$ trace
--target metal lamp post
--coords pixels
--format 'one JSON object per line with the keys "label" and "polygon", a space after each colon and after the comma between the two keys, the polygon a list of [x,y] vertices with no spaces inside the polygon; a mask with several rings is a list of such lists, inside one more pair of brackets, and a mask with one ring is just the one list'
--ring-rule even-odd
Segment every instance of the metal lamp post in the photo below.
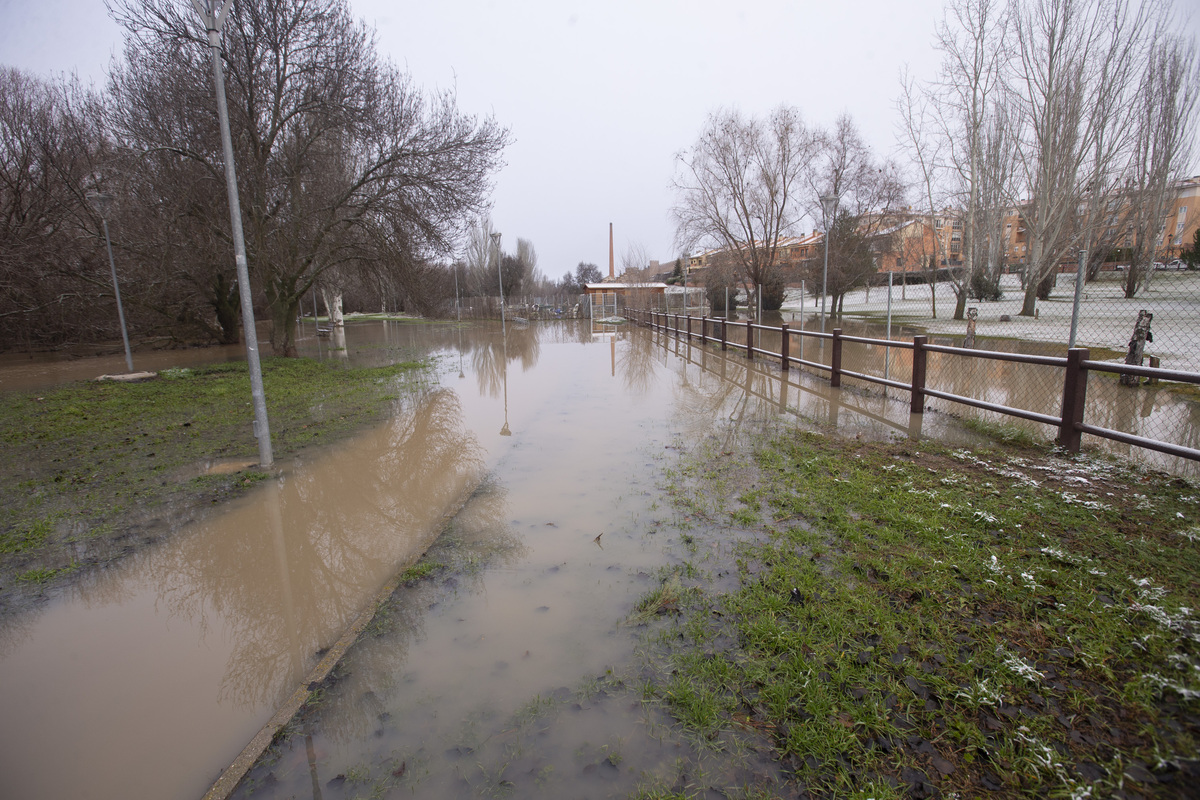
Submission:
{"label": "metal lamp post", "polygon": [[220,32],[233,0],[192,0],[192,4],[204,23],[212,56],[214,80],[222,142],[225,173],[230,212],[243,324],[255,415],[254,432],[257,439],[261,466],[268,467],[274,464],[258,349],[257,332],[255,323],[237,184],[222,65]]}
{"label": "metal lamp post", "polygon": [[457,263],[452,265],[455,279],[455,294],[457,321],[461,324],[461,303],[459,293],[459,288],[457,274]]}
{"label": "metal lamp post", "polygon": [[500,293],[500,307],[502,318],[502,330],[506,327],[505,319],[504,300],[504,295],[502,275],[502,259],[500,247],[500,243],[502,234],[498,232],[493,232],[491,236],[495,246],[497,258],[497,265]]}
{"label": "metal lamp post", "polygon": [[96,209],[101,218],[106,244],[122,336],[127,369],[130,374],[134,371],[124,312],[123,307],[107,223],[107,212],[113,199],[112,194],[92,192],[86,196]]}
{"label": "metal lamp post", "polygon": [[507,391],[507,342],[504,303],[505,299],[504,295],[502,273],[502,256],[500,246],[502,234],[498,232],[492,232],[491,237],[495,245],[497,260],[497,265],[500,293],[500,304],[502,319],[503,356],[502,369],[504,392],[504,407],[505,419],[499,435],[506,436],[512,436],[508,420]]}
{"label": "metal lamp post", "polygon": [[821,315],[822,332],[825,328],[826,304],[829,245],[829,231],[832,219],[836,213],[839,197],[834,194],[819,197],[825,219],[825,249],[822,282]]}

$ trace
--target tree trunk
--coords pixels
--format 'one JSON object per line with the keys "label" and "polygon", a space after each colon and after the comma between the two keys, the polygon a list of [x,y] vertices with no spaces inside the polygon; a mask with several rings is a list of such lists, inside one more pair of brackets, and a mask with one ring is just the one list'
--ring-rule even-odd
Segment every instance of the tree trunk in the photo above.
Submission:
{"label": "tree trunk", "polygon": [[[1154,341],[1150,330],[1153,314],[1143,309],[1139,311],[1132,338],[1129,343],[1125,364],[1141,366],[1143,358],[1145,343]],[[1140,383],[1140,377],[1122,373],[1120,380],[1121,385],[1135,386]]]}
{"label": "tree trunk", "polygon": [[296,357],[295,338],[295,325],[298,309],[298,298],[286,299],[269,305],[268,312],[271,322],[270,338],[273,355],[281,357]]}
{"label": "tree trunk", "polygon": [[221,329],[221,343],[226,345],[237,344],[240,339],[240,297],[236,281],[230,282],[223,273],[219,273],[216,277],[211,288],[210,301]]}
{"label": "tree trunk", "polygon": [[323,288],[321,290],[322,298],[325,304],[331,327],[339,327],[344,326],[343,307],[343,293],[339,290],[335,290]]}

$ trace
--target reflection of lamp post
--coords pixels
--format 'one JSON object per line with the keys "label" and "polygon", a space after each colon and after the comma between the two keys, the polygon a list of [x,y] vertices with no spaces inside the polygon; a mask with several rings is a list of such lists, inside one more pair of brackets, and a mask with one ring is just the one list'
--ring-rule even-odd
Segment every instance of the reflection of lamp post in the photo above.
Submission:
{"label": "reflection of lamp post", "polygon": [[836,213],[839,197],[835,194],[820,196],[820,201],[825,219],[825,250],[822,283],[821,314],[822,331],[824,331],[825,325],[829,243],[829,231],[832,219]]}
{"label": "reflection of lamp post", "polygon": [[109,260],[124,348],[126,364],[128,372],[133,373],[133,366],[122,301],[119,290],[119,286],[107,223],[107,212],[113,199],[112,194],[91,192],[87,196],[101,217]]}
{"label": "reflection of lamp post", "polygon": [[212,56],[215,89],[221,133],[226,183],[230,209],[232,233],[249,372],[255,413],[254,432],[257,439],[261,466],[268,467],[273,464],[273,457],[258,348],[241,214],[225,90],[221,54],[220,32],[233,0],[192,0],[193,5],[205,25]]}
{"label": "reflection of lamp post", "polygon": [[465,378],[465,375],[463,367],[463,355],[462,332],[461,324],[458,328],[458,341],[459,345],[458,349],[459,355],[459,362],[460,369],[458,377],[460,378]]}
{"label": "reflection of lamp post", "polygon": [[[505,418],[503,426],[500,432],[500,436],[511,436],[512,434],[509,428],[508,415],[507,392],[507,339],[505,330],[503,337],[503,355],[502,370],[504,397],[504,410]],[[496,237],[500,234],[494,234]]]}
{"label": "reflection of lamp post", "polygon": [[502,260],[500,248],[500,243],[502,234],[498,232],[493,232],[491,237],[495,245],[497,260],[497,265],[500,293],[500,306],[502,318],[502,329],[505,325],[504,294],[502,276]]}

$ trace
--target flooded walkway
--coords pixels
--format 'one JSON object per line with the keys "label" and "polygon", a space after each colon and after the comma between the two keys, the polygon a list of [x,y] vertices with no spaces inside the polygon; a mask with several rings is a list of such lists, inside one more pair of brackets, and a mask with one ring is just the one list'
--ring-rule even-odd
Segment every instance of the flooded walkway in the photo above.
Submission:
{"label": "flooded walkway", "polygon": [[[18,797],[199,798],[385,581],[434,544],[451,573],[393,608],[394,624],[351,652],[348,677],[332,696],[319,730],[294,739],[290,755],[246,787],[267,796],[351,796],[356,775],[370,777],[399,757],[388,774],[411,781],[424,797],[455,796],[482,791],[476,768],[450,763],[473,752],[494,725],[542,698],[565,697],[628,659],[636,640],[620,623],[682,538],[664,498],[664,471],[676,451],[729,437],[779,417],[805,424],[836,424],[873,436],[907,436],[913,424],[904,402],[840,395],[814,381],[812,392],[779,383],[779,372],[628,328],[605,334],[584,322],[501,329],[366,323],[349,327],[344,348],[320,354],[366,364],[435,355],[437,377],[398,400],[390,421],[332,449],[311,452],[284,466],[279,478],[166,541],[101,571],[0,632],[0,795]],[[561,783],[542,781],[549,792],[582,778],[559,768]],[[546,754],[567,747],[567,737],[539,745]],[[610,730],[617,741],[630,720],[622,718]],[[469,500],[447,528],[443,516]],[[603,729],[588,735],[605,747]]]}

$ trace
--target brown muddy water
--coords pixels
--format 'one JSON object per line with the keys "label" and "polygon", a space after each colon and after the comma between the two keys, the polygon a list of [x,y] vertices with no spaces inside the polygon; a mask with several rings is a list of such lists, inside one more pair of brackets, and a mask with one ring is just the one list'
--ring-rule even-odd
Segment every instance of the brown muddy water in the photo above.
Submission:
{"label": "brown muddy water", "polygon": [[[649,778],[685,781],[691,751],[660,714],[643,709],[635,690],[638,655],[648,645],[638,627],[622,623],[661,568],[687,555],[708,564],[718,581],[733,543],[719,531],[704,539],[669,504],[665,472],[680,452],[727,447],[774,424],[830,426],[861,436],[960,435],[937,419],[910,418],[906,401],[841,393],[797,376],[782,384],[777,370],[629,327],[601,332],[585,321],[509,327],[358,323],[336,340],[302,339],[311,354],[371,364],[433,355],[436,365],[428,381],[396,402],[390,421],[327,450],[311,451],[281,466],[277,478],[207,519],[82,581],[0,630],[0,797],[199,798],[379,588],[428,549],[449,570],[398,592],[369,637],[356,646],[305,729],[253,773],[242,791],[265,797],[343,797],[401,786],[423,797],[477,796],[519,788],[519,796],[621,796]],[[745,745],[751,765],[720,780],[771,779],[772,766]]]}
{"label": "brown muddy water", "polygon": [[[1085,423],[1200,450],[1200,398],[1191,386],[1166,382],[1129,387],[1120,385],[1116,376],[1093,371],[1088,380]],[[927,365],[927,387],[989,403],[1057,417],[1061,416],[1064,372],[1061,367],[1021,364],[967,357],[948,353],[930,353]],[[912,355],[910,350],[845,341],[842,354],[843,369],[910,384]],[[1088,434],[1083,439],[1085,449],[1102,451],[1142,465],[1184,476],[1200,476],[1200,463]],[[1024,430],[1049,442],[1057,438],[1058,428],[938,398],[926,397],[925,408],[964,418],[973,418]],[[1066,347],[1052,343],[981,337],[973,345],[980,350],[1065,358]],[[828,365],[833,348],[822,339],[792,336],[790,356]],[[775,329],[754,330],[755,347],[774,352],[781,350],[781,335],[777,326],[786,320],[779,313],[765,315],[765,324]],[[847,336],[886,339],[886,326],[846,319],[837,323]],[[729,348],[744,351],[746,339],[745,319],[728,325]],[[895,324],[891,331],[892,339],[912,344],[912,337],[922,331]],[[1100,361],[1123,361],[1124,353],[1092,347],[1091,358]],[[964,346],[963,336],[930,336],[929,343],[954,348]],[[882,392],[882,387],[845,378],[845,385],[865,387],[872,392]],[[804,328],[811,332],[821,331],[819,320],[809,319]],[[709,335],[719,337],[719,326],[714,320]],[[889,389],[896,397],[908,397],[907,392]],[[800,324],[789,318],[789,329],[799,330]],[[699,321],[693,321],[693,334],[699,334]],[[770,360],[761,354],[755,358]]]}

